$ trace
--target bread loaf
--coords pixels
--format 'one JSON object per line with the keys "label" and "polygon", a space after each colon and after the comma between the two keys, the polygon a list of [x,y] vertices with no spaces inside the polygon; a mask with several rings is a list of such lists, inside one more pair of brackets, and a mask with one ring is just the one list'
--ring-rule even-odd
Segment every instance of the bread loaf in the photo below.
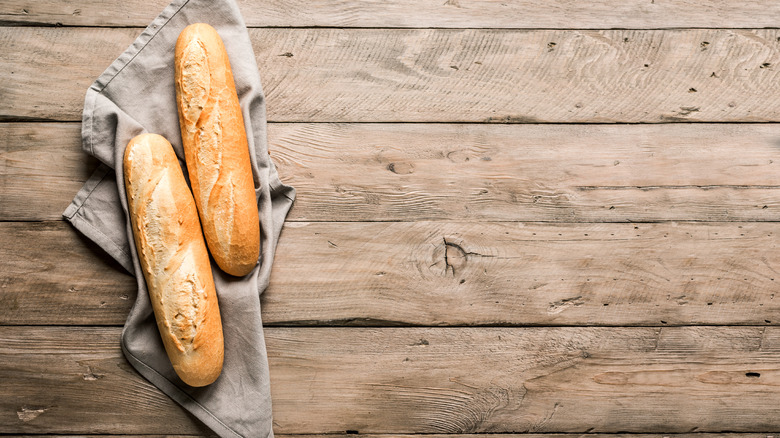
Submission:
{"label": "bread loaf", "polygon": [[198,22],[187,27],[179,35],[175,49],[175,84],[180,127],[188,173],[209,250],[220,268],[231,275],[242,276],[250,272],[257,263],[260,249],[259,222],[250,158],[243,119],[228,57],[221,39],[213,27]]}
{"label": "bread loaf", "polygon": [[205,386],[215,381],[221,372],[223,361],[223,336],[221,318],[207,250],[203,238],[195,204],[176,156],[169,142],[160,135],[144,134],[131,139],[125,151],[124,166],[125,185],[134,239],[156,320],[166,352],[178,376],[190,386]]}

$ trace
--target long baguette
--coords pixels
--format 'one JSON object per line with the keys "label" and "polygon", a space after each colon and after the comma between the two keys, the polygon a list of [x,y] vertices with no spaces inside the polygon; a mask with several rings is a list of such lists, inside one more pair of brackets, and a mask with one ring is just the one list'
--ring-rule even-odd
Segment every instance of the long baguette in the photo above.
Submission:
{"label": "long baguette", "polygon": [[244,124],[228,57],[221,39],[215,29],[207,24],[197,23],[186,27],[179,35],[175,49],[175,84],[181,134],[190,181],[209,250],[220,268],[231,275],[242,276],[250,272],[257,263],[260,249],[259,220],[250,160]]}
{"label": "long baguette", "polygon": [[143,134],[132,139],[125,150],[124,161],[124,177],[134,239],[157,323],[166,352],[178,376],[190,386],[205,386],[215,381],[221,372],[224,352],[222,325],[208,254],[203,238],[194,201],[184,178],[183,173],[171,145],[164,137],[153,134]]}

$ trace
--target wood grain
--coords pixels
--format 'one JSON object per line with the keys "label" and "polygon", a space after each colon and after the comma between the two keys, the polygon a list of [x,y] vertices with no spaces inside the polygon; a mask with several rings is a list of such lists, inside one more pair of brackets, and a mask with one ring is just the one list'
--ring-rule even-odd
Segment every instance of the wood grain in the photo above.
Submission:
{"label": "wood grain", "polygon": [[[717,433],[654,433],[589,433],[587,438],[776,438],[776,432],[754,433],[742,433],[721,432]],[[581,438],[583,434],[565,433],[547,433],[543,434],[525,433],[500,433],[478,434],[471,433],[467,434],[425,434],[426,438],[558,438]],[[344,433],[310,434],[281,434],[277,433],[274,435],[283,438],[412,438],[419,437],[420,434],[362,434],[352,430]],[[108,435],[101,435],[91,434],[89,438],[180,438],[217,437],[212,433],[206,432],[202,435],[191,435],[175,434],[157,435],[153,434],[137,435],[114,434]],[[22,435],[3,435],[10,438],[73,438],[80,435],[48,435],[26,434]]]}
{"label": "wood grain", "polygon": [[[594,433],[588,434],[588,438],[774,438],[776,434],[772,433],[697,433],[651,434],[622,433],[598,434]],[[506,433],[470,434],[425,434],[425,438],[581,438],[581,434],[561,433],[552,434],[516,433]],[[420,436],[416,434],[362,434],[351,431],[344,433],[312,434],[274,434],[281,438],[414,438]],[[110,435],[90,435],[90,438],[192,438],[204,436],[217,436],[215,435],[127,435],[114,434]],[[23,435],[3,435],[10,438],[73,438],[73,435],[40,435],[27,434]]]}
{"label": "wood grain", "polygon": [[[434,222],[398,223],[288,223],[283,231],[268,290],[263,295],[263,318],[265,325],[358,325],[381,326],[412,325],[565,325],[584,326],[728,324],[779,325],[780,297],[776,298],[780,264],[776,223],[569,224]],[[40,324],[122,325],[136,294],[134,279],[93,251],[71,227],[61,222],[0,223],[0,309],[0,325]]]}
{"label": "wood grain", "polygon": [[[779,428],[780,330],[774,327],[700,327],[692,328],[457,328],[453,329],[275,328],[266,329],[276,433],[330,433],[351,430],[363,433],[576,432],[711,432],[715,431],[756,432]],[[0,334],[0,428],[8,433],[121,433],[128,434],[201,433],[198,425],[173,403],[129,368],[118,347],[119,328],[1,327]]]}
{"label": "wood grain", "polygon": [[[429,28],[586,28],[591,29],[614,28],[663,28],[686,27],[711,28],[749,28],[776,27],[780,6],[775,2],[764,0],[738,2],[717,0],[627,1],[605,0],[582,2],[571,0],[556,0],[541,2],[530,0],[487,1],[481,0],[399,0],[387,1],[373,0],[351,1],[347,0],[327,1],[282,0],[264,1],[239,0],[238,4],[248,26],[255,27],[376,27]],[[124,26],[145,26],[168,4],[168,0],[109,2],[86,0],[64,2],[55,0],[5,0],[0,6],[0,23],[7,25]]]}
{"label": "wood grain", "polygon": [[[284,122],[444,122],[539,123],[604,123],[731,122],[780,122],[780,93],[775,85],[780,82],[780,30],[547,30],[520,31],[498,30],[469,30],[335,29],[309,28],[305,29],[253,29],[249,30],[267,95],[269,120]],[[7,79],[0,83],[0,120],[80,120],[85,89],[133,40],[140,29],[48,28],[0,28],[0,40],[7,55],[0,57],[0,74]]]}
{"label": "wood grain", "polygon": [[775,125],[698,125],[694,124],[629,126],[390,124],[274,124],[269,127],[271,152],[284,181],[297,188],[298,196],[290,220],[410,221],[425,220],[605,222],[678,220],[724,221],[780,220],[780,128]]}
{"label": "wood grain", "polygon": [[[288,221],[405,221],[428,220],[610,222],[676,220],[715,221],[780,221],[780,127],[769,124],[747,124],[601,125],[350,124],[273,124],[269,125],[270,149],[283,181],[297,188],[298,197]],[[75,123],[5,123],[0,125],[0,220],[57,220],[96,164],[81,149],[80,125]]]}
{"label": "wood grain", "polygon": [[58,219],[81,187],[98,165],[98,160],[81,151],[80,124],[72,123],[67,124],[55,123],[40,124],[36,123],[0,123],[0,205],[0,220],[29,220]]}
{"label": "wood grain", "polygon": [[[726,433],[686,433],[664,434],[642,434],[630,433],[588,434],[588,438],[774,438],[776,433]],[[425,438],[581,438],[581,434],[561,433],[550,434],[518,433],[505,433],[476,434],[471,433],[467,434],[425,434]],[[362,434],[351,431],[345,433],[313,434],[274,434],[281,438],[414,438],[420,436],[416,434]],[[204,436],[217,436],[215,435],[131,435],[114,434],[110,435],[90,435],[90,438],[192,438]],[[10,438],[73,438],[73,435],[40,435],[27,434],[23,435],[3,435]]]}

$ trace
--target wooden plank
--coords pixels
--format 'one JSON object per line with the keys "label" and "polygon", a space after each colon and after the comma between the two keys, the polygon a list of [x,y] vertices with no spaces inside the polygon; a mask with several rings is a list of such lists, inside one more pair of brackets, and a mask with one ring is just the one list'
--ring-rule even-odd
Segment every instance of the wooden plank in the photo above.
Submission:
{"label": "wooden plank", "polygon": [[[780,329],[773,327],[698,327],[690,328],[417,328],[395,329],[340,328],[270,328],[266,330],[276,433],[329,433],[353,430],[362,433],[591,432],[758,432],[780,428],[780,368]],[[121,357],[118,328],[2,327],[0,331],[0,396],[0,426],[6,433],[128,433],[133,434],[198,433],[196,423],[134,372]]]}
{"label": "wooden plank", "polygon": [[122,355],[119,344],[120,334],[119,329],[73,328],[54,328],[43,330],[28,327],[0,328],[0,387],[2,410],[0,414],[0,429],[7,433],[110,433],[114,432],[131,434],[160,433],[206,434],[208,429],[150,383],[138,375]]}
{"label": "wooden plank", "polygon": [[[780,299],[775,300],[780,267],[776,223],[573,224],[432,222],[406,223],[290,223],[284,228],[271,278],[271,284],[263,296],[263,321],[268,325],[610,325],[663,325],[720,324],[779,325]],[[135,297],[135,280],[91,250],[72,228],[60,222],[0,224],[0,309],[0,324],[41,324],[122,325]]]}
{"label": "wooden plank", "polygon": [[[238,3],[248,27],[288,27],[313,26],[327,27],[478,28],[586,28],[591,29],[614,28],[670,28],[679,27],[719,28],[747,28],[776,27],[777,23],[773,18],[780,14],[780,6],[775,2],[766,0],[731,2],[712,0],[676,0],[659,2],[602,0],[583,3],[573,0],[555,0],[544,2],[529,0],[490,1],[470,0],[437,1],[433,0],[396,0],[385,2],[378,0],[349,1],[345,0],[331,1],[278,0],[259,2],[248,0],[239,0]],[[7,25],[124,26],[145,26],[168,4],[168,0],[109,2],[86,0],[64,2],[53,0],[5,0],[0,6],[0,23]]]}
{"label": "wooden plank", "polygon": [[98,160],[81,151],[80,123],[50,123],[46,124],[28,123],[18,123],[0,124],[0,215],[0,220],[27,220],[58,219],[72,200],[75,195],[98,165]]}
{"label": "wooden plank", "polygon": [[[588,434],[588,438],[775,438],[776,433],[727,433],[640,434],[630,433]],[[581,434],[561,433],[550,434],[520,433],[504,433],[471,434],[425,434],[425,438],[581,438]],[[308,434],[274,434],[280,438],[420,438],[418,434],[362,434],[350,432],[346,433]],[[212,435],[125,435],[111,434],[113,435],[90,435],[90,438],[193,438],[203,436],[217,436]],[[23,435],[3,435],[9,438],[73,438],[73,435],[40,435],[27,434]]]}
{"label": "wooden plank", "polygon": [[[268,100],[268,120],[296,122],[345,122],[660,123],[686,121],[755,122],[780,121],[780,92],[775,86],[780,80],[780,29],[739,30],[536,30],[532,31],[476,30],[327,29],[308,28],[304,29],[250,29],[250,33]],[[80,120],[85,89],[133,40],[140,29],[48,28],[0,28],[0,41],[7,55],[0,57],[0,72],[6,80],[0,84],[0,119],[33,119]]]}
{"label": "wooden plank", "polygon": [[136,283],[134,278],[97,246],[64,222],[28,223],[0,223],[0,283],[0,305],[5,311],[0,313],[4,323],[17,324],[73,324],[88,325],[123,324],[136,296]]}
{"label": "wooden plank", "polygon": [[[778,150],[780,126],[767,124],[588,125],[364,124],[273,124],[268,125],[271,153],[283,180],[297,189],[297,201],[287,220],[293,221],[405,221],[428,220],[610,222],[676,220],[717,221],[780,221],[780,156]],[[96,164],[81,151],[80,125],[75,123],[0,123],[0,220],[57,220]]]}
{"label": "wooden plank", "polygon": [[729,221],[780,220],[780,162],[778,152],[780,127],[773,125],[713,125],[633,126],[386,124],[367,125],[295,124],[276,124],[269,127],[272,155],[285,181],[296,188],[299,195],[290,219],[311,221],[326,220],[418,220],[610,222],[676,220]]}

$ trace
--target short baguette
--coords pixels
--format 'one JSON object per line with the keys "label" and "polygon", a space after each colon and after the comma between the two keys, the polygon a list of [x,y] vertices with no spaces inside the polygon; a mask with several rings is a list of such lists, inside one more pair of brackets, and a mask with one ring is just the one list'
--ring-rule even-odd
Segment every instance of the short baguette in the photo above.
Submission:
{"label": "short baguette", "polygon": [[244,276],[257,265],[260,247],[259,219],[250,159],[244,123],[227,54],[222,41],[215,29],[207,24],[198,23],[187,26],[179,35],[175,49],[175,84],[181,134],[190,181],[209,250],[220,268],[231,275]]}
{"label": "short baguette", "polygon": [[182,170],[170,143],[164,137],[153,134],[143,134],[132,139],[125,150],[124,161],[124,177],[134,239],[157,323],[166,352],[178,376],[190,386],[205,386],[215,381],[221,372],[224,350],[222,326],[218,303],[207,250],[203,238],[194,201],[184,178]]}

